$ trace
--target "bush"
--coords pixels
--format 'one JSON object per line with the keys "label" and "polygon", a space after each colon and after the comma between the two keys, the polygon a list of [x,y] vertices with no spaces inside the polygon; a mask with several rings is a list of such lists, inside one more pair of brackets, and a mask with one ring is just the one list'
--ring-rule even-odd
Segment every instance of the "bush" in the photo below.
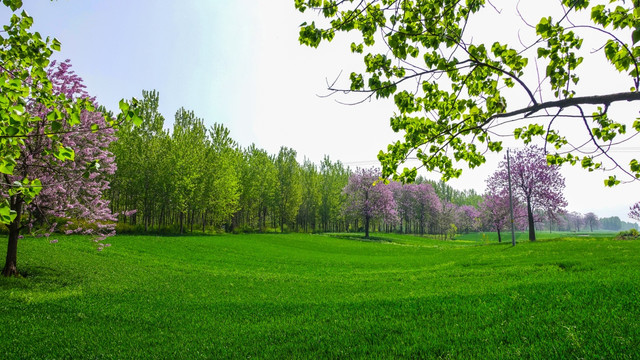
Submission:
{"label": "bush", "polygon": [[640,237],[640,233],[634,228],[631,229],[626,231],[622,231],[617,234],[616,239],[625,240],[630,240],[637,239]]}

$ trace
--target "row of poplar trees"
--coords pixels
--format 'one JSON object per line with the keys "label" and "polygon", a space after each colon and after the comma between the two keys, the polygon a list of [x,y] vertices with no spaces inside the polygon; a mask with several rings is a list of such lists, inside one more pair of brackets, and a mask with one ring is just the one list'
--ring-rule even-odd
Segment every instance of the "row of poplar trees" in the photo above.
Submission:
{"label": "row of poplar trees", "polygon": [[345,198],[341,191],[347,183],[350,172],[340,161],[333,162],[327,157],[318,165],[306,160],[301,165],[296,161],[296,151],[283,146],[275,156],[252,145],[243,149],[230,137],[229,130],[218,124],[208,128],[193,112],[182,109],[177,111],[172,131],[164,129],[164,117],[158,112],[159,94],[155,91],[144,91],[141,106],[142,126],[122,126],[117,133],[118,140],[112,144],[111,150],[115,156],[118,168],[111,181],[111,187],[107,195],[113,212],[119,214],[120,230],[153,231],[157,230],[183,233],[187,231],[266,231],[276,229],[283,231],[342,231],[345,225],[341,210]]}

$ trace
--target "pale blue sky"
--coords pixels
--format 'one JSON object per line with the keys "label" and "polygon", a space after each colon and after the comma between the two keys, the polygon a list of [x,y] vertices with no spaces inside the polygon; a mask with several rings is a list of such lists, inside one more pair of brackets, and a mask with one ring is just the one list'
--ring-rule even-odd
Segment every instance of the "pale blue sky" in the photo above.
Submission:
{"label": "pale blue sky", "polygon": [[233,109],[244,105],[239,94],[250,92],[243,80],[254,76],[254,68],[251,64],[255,16],[251,10],[244,13],[245,21],[240,21],[240,16],[242,1],[107,0],[26,0],[24,8],[35,18],[34,28],[44,35],[56,36],[62,43],[62,51],[55,56],[61,59],[71,58],[74,69],[84,80],[91,94],[97,96],[99,102],[113,109],[120,98],[140,97],[141,90],[159,90],[161,111],[170,125],[177,109],[181,106],[194,111],[209,123],[220,122],[231,125],[235,117]]}
{"label": "pale blue sky", "polygon": [[[62,51],[55,56],[59,59],[71,59],[74,69],[84,80],[89,92],[110,109],[115,109],[120,98],[140,97],[142,90],[157,90],[160,94],[160,110],[165,117],[167,127],[172,124],[175,112],[180,107],[192,110],[208,124],[221,123],[230,129],[232,137],[245,147],[252,143],[275,154],[282,145],[297,150],[300,160],[305,156],[318,163],[325,154],[355,167],[377,165],[376,154],[399,136],[389,128],[389,119],[394,110],[392,102],[380,100],[355,106],[340,105],[333,99],[321,99],[317,95],[326,93],[326,81],[333,81],[343,70],[343,80],[351,72],[360,68],[361,60],[347,51],[351,39],[337,38],[333,43],[312,49],[298,45],[298,26],[313,17],[312,13],[301,15],[294,8],[292,0],[85,0],[24,0],[24,7],[34,18],[34,28],[43,35],[54,36],[62,42]],[[602,216],[619,216],[624,219],[633,200],[640,200],[640,183],[609,189],[602,188],[603,173],[588,174],[574,168],[566,168],[568,209],[583,212],[593,211]],[[462,178],[452,182],[452,186],[484,192],[484,181],[495,169],[501,156],[492,156],[484,167],[466,172]],[[482,31],[497,30],[485,25],[501,23],[501,27],[510,27],[502,18],[481,22],[473,33],[476,38],[483,37]],[[525,13],[535,21],[535,11],[546,7],[535,5]],[[616,86],[614,81],[603,83],[597,79],[591,87]],[[495,0],[496,7],[512,6],[511,0]],[[518,37],[521,33],[499,31],[500,35]],[[0,6],[0,18],[8,18],[8,10]]]}

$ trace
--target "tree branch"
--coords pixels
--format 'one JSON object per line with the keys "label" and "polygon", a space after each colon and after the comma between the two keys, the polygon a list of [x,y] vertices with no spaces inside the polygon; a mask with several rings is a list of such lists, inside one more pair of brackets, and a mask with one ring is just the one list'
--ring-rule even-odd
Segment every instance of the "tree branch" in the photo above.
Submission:
{"label": "tree branch", "polygon": [[502,113],[491,116],[487,121],[499,118],[505,118],[523,114],[527,117],[539,111],[551,108],[563,108],[572,106],[592,104],[593,105],[598,105],[602,104],[607,105],[614,102],[627,101],[640,101],[640,92],[625,92],[603,95],[596,95],[580,97],[576,97],[554,101],[550,101],[536,104],[534,105],[509,112]]}

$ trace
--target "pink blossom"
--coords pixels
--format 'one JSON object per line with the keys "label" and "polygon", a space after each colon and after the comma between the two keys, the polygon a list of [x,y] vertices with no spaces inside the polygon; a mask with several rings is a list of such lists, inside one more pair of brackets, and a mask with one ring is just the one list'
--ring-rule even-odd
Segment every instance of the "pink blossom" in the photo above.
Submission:
{"label": "pink blossom", "polygon": [[342,192],[347,196],[347,202],[343,212],[348,216],[361,219],[365,222],[365,237],[369,238],[369,225],[372,220],[380,219],[388,223],[395,223],[398,219],[396,210],[396,206],[390,186],[378,181],[381,175],[380,170],[372,168],[373,169],[357,169],[350,177],[347,184]]}
{"label": "pink blossom", "polygon": [[[109,152],[109,144],[115,140],[113,129],[107,127],[103,115],[97,112],[83,111],[80,115],[80,124],[72,127],[63,122],[63,130],[67,131],[60,134],[60,144],[54,144],[51,138],[44,136],[35,136],[27,138],[13,175],[8,177],[10,181],[20,181],[26,176],[39,179],[42,183],[42,189],[38,196],[26,207],[26,211],[36,214],[27,225],[32,230],[34,220],[58,218],[69,219],[78,218],[92,225],[85,228],[75,227],[73,222],[68,222],[59,229],[67,233],[81,233],[90,234],[95,231],[96,223],[106,223],[115,220],[109,209],[109,202],[102,199],[103,192],[109,188],[108,176],[116,169],[114,156]],[[95,99],[90,97],[81,78],[72,71],[70,61],[61,62],[52,62],[48,69],[48,75],[53,87],[54,94],[63,95],[70,99],[88,99],[96,107]],[[39,135],[51,129],[46,116],[51,110],[33,101],[27,105],[28,112],[44,120],[34,124],[33,135]],[[61,161],[50,156],[51,147],[60,145],[72,148],[75,153],[74,161]],[[86,164],[95,162],[101,165],[99,169],[90,169],[88,177],[83,176],[87,170]],[[111,234],[114,226],[98,227],[98,234]],[[47,237],[61,226],[54,222],[44,232]],[[105,129],[94,133],[91,128],[96,125]],[[0,188],[0,196],[6,199],[7,193]]]}
{"label": "pink blossom", "polygon": [[[535,210],[543,211],[551,216],[563,212],[567,204],[563,194],[565,183],[558,166],[551,166],[547,164],[546,157],[543,149],[533,146],[514,151],[510,159],[510,166],[512,193],[513,197],[526,207],[530,240],[535,240]],[[487,181],[488,192],[494,194],[508,194],[508,187],[509,179],[506,159],[500,163],[499,168]]]}
{"label": "pink blossom", "polygon": [[630,207],[630,211],[628,215],[631,218],[640,221],[640,202],[638,202]]}

